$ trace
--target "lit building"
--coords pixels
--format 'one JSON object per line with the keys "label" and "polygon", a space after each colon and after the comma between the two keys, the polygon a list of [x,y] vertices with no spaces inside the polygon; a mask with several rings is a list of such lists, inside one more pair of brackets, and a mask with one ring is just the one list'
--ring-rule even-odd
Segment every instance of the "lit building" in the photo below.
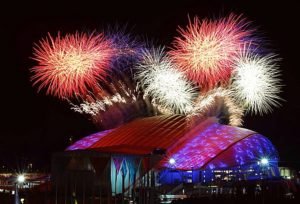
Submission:
{"label": "lit building", "polygon": [[192,125],[184,116],[173,115],[169,116],[163,115],[138,119],[114,129],[104,131],[85,137],[68,147],[65,152],[58,153],[53,156],[53,168],[52,173],[58,192],[81,194],[89,192],[94,195],[112,197],[119,194],[130,197],[139,195],[146,199],[141,193],[154,188],[159,189],[165,185],[175,185],[184,183],[203,184],[218,180],[225,181],[233,181],[279,177],[278,165],[278,154],[275,148],[267,138],[255,132],[242,128],[219,124],[212,117],[196,125]]}
{"label": "lit building", "polygon": [[296,178],[296,170],[293,169],[289,167],[284,167],[280,166],[279,168],[280,176],[283,178],[288,179],[292,179]]}

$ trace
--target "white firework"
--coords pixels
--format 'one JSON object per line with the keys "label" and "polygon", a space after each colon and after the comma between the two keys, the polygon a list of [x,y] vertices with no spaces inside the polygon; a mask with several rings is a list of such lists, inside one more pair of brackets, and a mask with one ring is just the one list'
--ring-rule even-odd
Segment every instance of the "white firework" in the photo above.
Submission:
{"label": "white firework", "polygon": [[196,92],[191,83],[189,83],[183,73],[178,70],[165,53],[163,48],[152,49],[143,51],[142,60],[137,66],[136,78],[139,82],[144,91],[145,94],[151,96],[153,103],[158,105],[161,110],[170,110],[174,113],[185,114],[193,109],[193,101],[196,95]]}
{"label": "white firework", "polygon": [[136,96],[130,93],[126,92],[125,94],[128,96],[130,96],[130,98],[126,97],[128,98],[123,97],[118,93],[115,94],[115,95],[107,97],[105,97],[101,100],[102,99],[97,99],[97,100],[93,102],[83,101],[83,103],[76,105],[70,102],[71,108],[71,110],[73,110],[82,114],[87,114],[93,116],[95,116],[99,114],[100,112],[108,110],[107,109],[107,107],[111,106],[118,103],[121,104],[121,103],[125,104],[128,103],[132,103],[136,101]]}
{"label": "white firework", "polygon": [[233,81],[231,87],[232,92],[234,96],[240,103],[244,104],[248,111],[257,114],[263,115],[263,114],[271,112],[273,107],[276,107],[280,105],[279,101],[282,99],[278,95],[281,91],[282,86],[280,83],[281,80],[278,78],[280,74],[277,64],[278,60],[274,54],[268,55],[263,57],[256,54],[246,52],[243,53],[236,59],[233,76]]}

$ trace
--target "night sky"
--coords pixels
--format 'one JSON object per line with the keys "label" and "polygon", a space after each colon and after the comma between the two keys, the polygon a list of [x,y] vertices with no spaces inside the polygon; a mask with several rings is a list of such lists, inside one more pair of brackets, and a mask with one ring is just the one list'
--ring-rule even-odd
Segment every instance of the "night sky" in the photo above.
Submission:
{"label": "night sky", "polygon": [[285,100],[280,108],[275,109],[273,113],[265,116],[246,116],[244,127],[254,130],[268,137],[278,149],[281,161],[293,166],[300,167],[300,140],[298,119],[300,114],[299,96],[299,66],[295,59],[299,60],[299,36],[295,33],[299,26],[299,11],[295,11],[298,6],[286,3],[281,4],[276,1],[262,4],[262,1],[246,1],[223,3],[196,1],[189,1],[185,0],[184,3],[172,3],[165,5],[149,1],[137,4],[128,3],[110,5],[106,4],[61,4],[52,3],[40,5],[18,5],[18,8],[10,6],[8,14],[1,13],[1,47],[2,52],[1,75],[1,115],[2,121],[0,135],[0,168],[4,165],[11,169],[31,161],[35,167],[42,169],[49,168],[51,153],[58,151],[63,151],[68,144],[68,138],[72,136],[75,140],[98,130],[84,117],[70,110],[68,104],[50,96],[46,96],[43,92],[38,94],[36,87],[31,87],[29,68],[36,64],[31,58],[33,44],[47,35],[47,31],[54,35],[58,31],[65,33],[79,31],[98,31],[110,24],[127,24],[134,34],[143,36],[168,47],[173,38],[177,34],[176,30],[178,25],[185,26],[188,21],[188,13],[192,18],[195,14],[201,17],[213,17],[225,15],[232,11],[238,14],[243,13],[257,28],[266,41],[269,47],[279,54],[282,59],[280,63],[284,87],[281,97]]}

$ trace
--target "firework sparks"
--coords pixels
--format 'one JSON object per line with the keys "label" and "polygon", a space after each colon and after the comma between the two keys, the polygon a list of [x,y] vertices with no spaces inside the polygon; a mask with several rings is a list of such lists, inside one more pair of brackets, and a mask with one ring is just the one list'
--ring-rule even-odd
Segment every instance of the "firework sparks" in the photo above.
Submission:
{"label": "firework sparks", "polygon": [[254,54],[257,48],[258,38],[254,38],[252,29],[248,29],[248,22],[240,16],[231,15],[217,20],[201,20],[197,17],[190,21],[186,28],[179,28],[179,37],[175,38],[172,49],[166,54],[163,48],[157,48],[147,49],[147,44],[140,43],[138,39],[126,32],[124,28],[110,28],[103,34],[90,34],[78,33],[62,36],[58,33],[56,37],[49,35],[34,46],[34,59],[38,62],[37,66],[31,68],[33,85],[38,87],[38,91],[45,89],[47,94],[69,101],[72,110],[89,116],[95,124],[105,128],[112,128],[138,117],[143,117],[161,114],[184,114],[191,121],[198,122],[209,117],[213,117],[223,124],[238,126],[242,125],[242,116],[247,111],[262,114],[271,112],[272,108],[279,105],[280,98],[278,94],[281,89],[276,57],[272,54],[264,57]]}
{"label": "firework sparks", "polygon": [[83,95],[87,93],[89,88],[92,89],[98,87],[97,80],[105,80],[110,59],[113,53],[110,41],[104,39],[102,34],[97,35],[93,34],[89,35],[82,33],[77,33],[73,35],[69,34],[64,37],[58,35],[55,39],[49,34],[48,38],[43,39],[34,49],[34,58],[38,63],[38,65],[32,68],[34,85],[39,85],[39,91],[44,88],[46,88],[47,93],[62,98],[69,98],[75,95]]}
{"label": "firework sparks", "polygon": [[229,125],[236,126],[242,126],[243,122],[244,110],[241,106],[238,105],[234,99],[228,96],[227,96],[225,97],[224,98],[224,103],[225,105],[228,109],[229,121]]}
{"label": "firework sparks", "polygon": [[[96,100],[95,102],[91,102],[85,101],[79,105],[77,105],[70,103],[72,107],[70,108],[73,110],[82,114],[88,114],[92,116],[94,116],[98,115],[101,111],[105,111],[107,106],[111,106],[116,103],[127,103],[128,101],[123,97],[119,94],[117,94],[110,97],[106,97],[102,100]],[[132,96],[132,101],[136,101],[136,100],[135,96]]]}
{"label": "firework sparks", "polygon": [[144,44],[140,42],[138,38],[134,36],[133,37],[130,33],[126,32],[126,27],[120,28],[117,26],[115,27],[109,27],[105,33],[107,37],[112,43],[112,45],[115,50],[115,54],[113,60],[113,68],[116,69],[126,69],[130,67],[129,65],[137,61],[141,57],[140,53],[144,48]]}
{"label": "firework sparks", "polygon": [[110,90],[113,94],[102,92],[97,94],[97,96],[95,100],[93,97],[89,97],[89,98],[78,105],[73,104],[70,100],[69,103],[71,105],[71,109],[82,114],[87,114],[93,116],[91,117],[96,116],[100,113],[109,109],[107,108],[116,104],[120,104],[133,103],[137,101],[137,96],[138,94],[136,90],[132,90],[127,87],[124,83],[120,82],[115,82],[115,83],[111,85]]}
{"label": "firework sparks", "polygon": [[280,98],[278,94],[281,90],[280,80],[278,77],[280,74],[276,63],[278,60],[275,55],[270,55],[262,57],[248,52],[243,52],[236,60],[234,75],[233,74],[232,92],[237,99],[247,107],[248,111],[261,114],[267,113],[272,111],[272,106],[278,106]]}
{"label": "firework sparks", "polygon": [[222,88],[216,88],[204,94],[199,96],[195,105],[193,109],[189,114],[188,117],[191,118],[195,116],[204,118],[209,117],[225,117],[226,120],[228,120],[228,124],[235,126],[241,126],[243,121],[242,119],[244,111],[242,107],[239,106],[231,96],[231,95],[230,91]]}
{"label": "firework sparks", "polygon": [[214,21],[205,19],[201,21],[198,17],[195,17],[193,22],[190,22],[186,30],[179,28],[180,37],[175,38],[173,44],[175,48],[169,52],[172,58],[181,70],[185,72],[188,78],[199,84],[202,89],[208,89],[213,87],[220,83],[225,83],[230,79],[233,61],[232,60],[239,52],[240,48],[247,42],[245,39],[250,37],[251,31],[246,30],[247,24],[241,17],[231,14],[229,17]]}
{"label": "firework sparks", "polygon": [[186,79],[183,73],[179,72],[175,67],[170,60],[164,53],[164,49],[153,49],[149,50],[145,50],[143,54],[143,58],[141,63],[137,67],[137,73],[136,77],[138,81],[140,81],[141,85],[144,89],[145,94],[152,96],[153,102],[159,105],[161,109],[171,110],[175,113],[185,113],[191,110],[193,104],[193,100],[195,96],[195,90],[192,86]]}

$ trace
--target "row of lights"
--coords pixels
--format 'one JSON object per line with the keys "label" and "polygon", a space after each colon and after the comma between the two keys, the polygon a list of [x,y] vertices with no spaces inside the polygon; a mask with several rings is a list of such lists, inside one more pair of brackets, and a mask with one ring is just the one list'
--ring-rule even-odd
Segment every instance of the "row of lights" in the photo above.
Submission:
{"label": "row of lights", "polygon": [[[264,157],[259,160],[261,161],[258,161],[258,165],[259,164],[263,166],[265,166],[269,165],[269,159],[265,157]],[[170,158],[169,160],[169,164],[174,165],[176,162],[174,158]]]}

